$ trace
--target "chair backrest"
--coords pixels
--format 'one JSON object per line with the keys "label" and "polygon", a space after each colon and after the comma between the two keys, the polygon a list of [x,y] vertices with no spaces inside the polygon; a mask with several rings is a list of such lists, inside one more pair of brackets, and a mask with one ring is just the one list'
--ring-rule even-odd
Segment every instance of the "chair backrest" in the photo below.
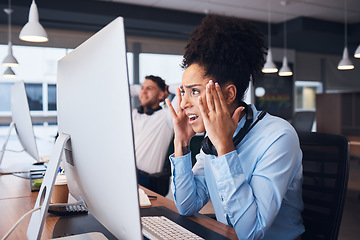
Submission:
{"label": "chair backrest", "polygon": [[164,164],[162,172],[168,174],[169,178],[171,174],[171,167],[169,157],[173,152],[174,154],[174,148],[173,137],[169,144],[169,146],[167,152],[165,156]]}
{"label": "chair backrest", "polygon": [[295,113],[292,120],[292,124],[296,131],[299,132],[310,132],[312,129],[313,124],[315,117],[315,112],[313,111],[301,111]]}
{"label": "chair backrest", "polygon": [[193,136],[190,142],[190,146],[192,161],[192,163],[193,167],[196,162],[196,158],[195,158],[198,153],[200,153],[200,151],[203,139],[204,139],[204,134],[198,134],[194,136]]}
{"label": "chair backrest", "polygon": [[347,188],[349,169],[349,144],[348,140],[345,136],[324,133],[312,132],[299,132],[299,138],[301,147],[303,154],[303,175],[304,177],[302,191],[304,204],[303,219],[305,228],[305,232],[302,237],[303,240],[312,239],[310,240],[323,239],[330,240],[337,239],[343,211],[345,198]]}

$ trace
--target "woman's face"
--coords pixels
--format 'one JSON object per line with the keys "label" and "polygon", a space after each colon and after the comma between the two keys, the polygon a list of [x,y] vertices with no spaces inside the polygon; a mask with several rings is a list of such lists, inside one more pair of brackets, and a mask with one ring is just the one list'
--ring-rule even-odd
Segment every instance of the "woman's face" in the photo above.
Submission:
{"label": "woman's face", "polygon": [[181,107],[185,112],[188,117],[189,123],[193,129],[197,133],[201,133],[205,131],[203,120],[200,112],[198,98],[200,96],[202,97],[205,108],[207,108],[206,103],[206,84],[212,79],[204,76],[205,72],[204,68],[197,64],[192,64],[184,71],[182,79],[182,85],[180,86],[182,98],[181,103]]}

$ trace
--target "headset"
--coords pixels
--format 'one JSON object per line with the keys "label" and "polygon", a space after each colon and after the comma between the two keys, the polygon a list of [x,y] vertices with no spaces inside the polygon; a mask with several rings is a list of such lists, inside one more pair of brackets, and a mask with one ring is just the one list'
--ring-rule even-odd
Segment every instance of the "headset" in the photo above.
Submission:
{"label": "headset", "polygon": [[[253,112],[250,106],[248,106],[245,102],[241,102],[240,106],[245,106],[246,120],[244,125],[233,139],[233,143],[235,147],[239,144],[248,132],[266,115],[266,111],[262,111],[257,118],[255,122],[251,125],[253,121]],[[205,137],[202,142],[202,143],[201,147],[204,153],[207,154],[218,156],[217,150],[216,149],[208,137]]]}
{"label": "headset", "polygon": [[144,113],[148,115],[152,115],[155,112],[162,109],[161,106],[158,106],[158,107],[154,109],[150,108],[146,108],[145,112],[144,109],[144,107],[143,106],[139,106],[137,109],[138,113],[142,114]]}

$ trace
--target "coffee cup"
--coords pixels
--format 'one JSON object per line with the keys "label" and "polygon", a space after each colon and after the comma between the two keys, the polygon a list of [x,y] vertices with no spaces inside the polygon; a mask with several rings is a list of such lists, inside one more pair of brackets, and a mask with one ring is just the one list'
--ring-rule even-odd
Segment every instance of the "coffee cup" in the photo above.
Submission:
{"label": "coffee cup", "polygon": [[58,174],[58,175],[55,182],[53,192],[51,198],[51,203],[67,203],[68,201],[68,196],[69,192],[67,184],[66,176],[63,174]]}

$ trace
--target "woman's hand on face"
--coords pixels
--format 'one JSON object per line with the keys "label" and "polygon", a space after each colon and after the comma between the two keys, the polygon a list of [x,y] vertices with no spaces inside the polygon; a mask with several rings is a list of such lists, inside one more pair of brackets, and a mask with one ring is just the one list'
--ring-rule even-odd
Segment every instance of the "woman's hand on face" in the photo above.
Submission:
{"label": "woman's hand on face", "polygon": [[181,107],[181,102],[182,98],[181,93],[179,88],[177,88],[177,95],[178,99],[177,104],[178,104],[177,108],[177,112],[176,113],[169,99],[166,99],[166,103],[169,108],[170,113],[173,121],[175,136],[175,141],[179,141],[183,143],[187,143],[189,145],[191,138],[196,134],[189,123],[189,119],[185,112]]}
{"label": "woman's hand on face", "polygon": [[[199,106],[200,110],[204,123],[205,128],[208,136],[211,141],[217,150],[219,156],[223,155],[232,151],[236,149],[235,148],[233,142],[233,135],[237,127],[241,112],[244,110],[244,107],[238,107],[234,112],[232,117],[228,109],[224,96],[220,87],[216,82],[215,85],[211,79],[206,87],[206,99],[199,98]],[[207,101],[205,106],[204,101]]]}

